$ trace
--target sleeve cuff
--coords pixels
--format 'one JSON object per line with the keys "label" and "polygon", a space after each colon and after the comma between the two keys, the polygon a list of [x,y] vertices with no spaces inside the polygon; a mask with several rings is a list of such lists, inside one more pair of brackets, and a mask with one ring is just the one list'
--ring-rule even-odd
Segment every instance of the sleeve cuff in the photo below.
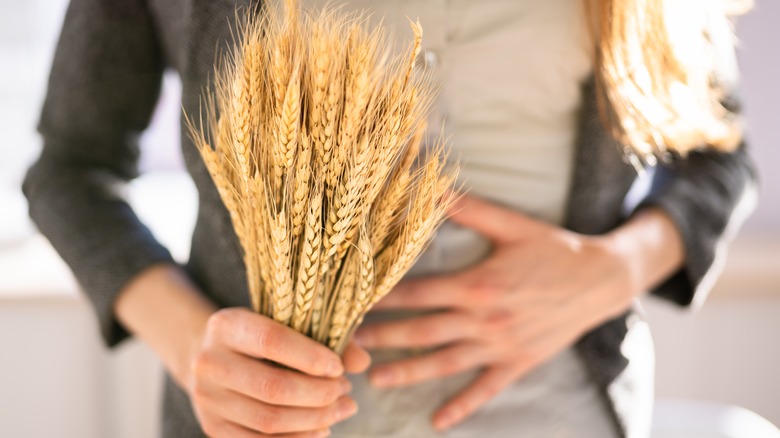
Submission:
{"label": "sleeve cuff", "polygon": [[[114,304],[118,295],[129,282],[145,269],[158,264],[171,264],[175,263],[169,251],[155,242],[151,245],[143,245],[138,240],[122,239],[111,243],[111,250],[101,254],[101,261],[92,264],[94,270],[76,276],[81,285],[85,290],[97,317],[102,338],[107,347],[114,347],[131,335],[117,319],[114,312]],[[151,239],[151,233],[147,230],[143,230],[144,234],[148,234],[144,240]]]}
{"label": "sleeve cuff", "polygon": [[755,207],[757,196],[756,184],[752,179],[742,186],[742,193],[738,193],[729,211],[723,211],[729,207],[703,194],[698,184],[692,184],[683,179],[673,177],[660,190],[654,191],[636,208],[656,207],[665,211],[676,225],[682,238],[685,251],[684,266],[652,290],[651,293],[681,306],[701,306],[723,270],[728,246],[742,224]]}

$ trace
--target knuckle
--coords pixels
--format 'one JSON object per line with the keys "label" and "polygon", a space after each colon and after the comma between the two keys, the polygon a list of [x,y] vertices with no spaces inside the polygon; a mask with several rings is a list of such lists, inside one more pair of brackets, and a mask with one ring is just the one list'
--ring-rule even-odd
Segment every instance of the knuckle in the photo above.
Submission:
{"label": "knuckle", "polygon": [[189,388],[192,397],[199,400],[205,399],[207,395],[206,388],[208,379],[214,375],[216,366],[213,358],[208,353],[199,353],[193,360],[190,365],[191,370],[190,372],[189,381],[185,383]]}
{"label": "knuckle", "polygon": [[440,362],[440,367],[441,371],[447,374],[453,374],[459,372],[467,367],[469,360],[466,356],[457,351],[454,351]]}
{"label": "knuckle", "polygon": [[283,432],[283,426],[281,418],[281,413],[278,408],[269,406],[257,416],[257,428],[261,431],[268,434],[275,434]]}
{"label": "knuckle", "polygon": [[344,404],[350,397],[346,396],[340,398],[333,403],[326,407],[320,408],[315,411],[313,419],[313,428],[326,428],[346,419],[342,410],[344,405]]}
{"label": "knuckle", "polygon": [[484,384],[479,394],[476,394],[480,400],[488,400],[493,398],[501,392],[501,387],[494,383],[484,383]]}
{"label": "knuckle", "polygon": [[429,331],[424,331],[410,331],[406,333],[402,336],[396,335],[396,336],[400,337],[399,341],[403,341],[405,343],[422,346],[427,345],[433,344],[435,341],[435,336]]}
{"label": "knuckle", "polygon": [[212,371],[214,367],[214,360],[209,353],[202,351],[194,357],[190,365],[191,374],[196,381],[201,379],[205,376],[209,375]]}
{"label": "knuckle", "polygon": [[476,302],[481,303],[492,301],[505,291],[505,288],[497,281],[493,275],[486,276],[482,276],[472,284],[468,291],[468,295]]}
{"label": "knuckle", "polygon": [[[282,341],[283,334],[279,327],[273,325],[265,324],[255,330],[253,337],[255,342],[260,346],[261,350],[267,354],[271,354],[274,352],[278,351]],[[274,359],[274,357],[270,357],[269,358]]]}
{"label": "knuckle", "polygon": [[463,362],[457,358],[453,358],[453,359],[441,361],[439,368],[440,372],[444,374],[453,374],[459,372],[463,368],[461,364]]}
{"label": "knuckle", "polygon": [[232,309],[226,308],[228,309],[221,309],[213,313],[209,318],[207,322],[207,331],[210,333],[217,333],[228,329],[233,322],[235,318],[235,313]]}
{"label": "knuckle", "polygon": [[328,427],[344,419],[338,407],[339,402],[336,402],[327,408],[322,409],[316,414],[315,421],[315,427]]}
{"label": "knuckle", "polygon": [[283,399],[285,395],[285,387],[284,380],[277,376],[272,374],[268,374],[257,380],[258,389],[257,387],[258,394],[261,398],[269,402],[277,402]]}
{"label": "knuckle", "polygon": [[329,382],[321,392],[322,401],[321,401],[323,405],[331,404],[337,400],[342,394],[342,388],[340,383],[336,382]]}
{"label": "knuckle", "polygon": [[406,335],[411,339],[417,339],[420,343],[427,344],[431,344],[437,342],[441,337],[441,332],[438,325],[433,322],[429,321],[422,326],[420,330],[412,330]]}
{"label": "knuckle", "polygon": [[193,400],[195,404],[199,404],[207,398],[207,393],[203,382],[197,379],[193,379],[190,383],[190,395]]}

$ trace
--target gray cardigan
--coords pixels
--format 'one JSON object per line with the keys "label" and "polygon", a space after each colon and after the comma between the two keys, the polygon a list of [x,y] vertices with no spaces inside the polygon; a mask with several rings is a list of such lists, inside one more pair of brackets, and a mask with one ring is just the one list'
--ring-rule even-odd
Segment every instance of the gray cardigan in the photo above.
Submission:
{"label": "gray cardigan", "polygon": [[[106,343],[111,347],[129,335],[112,315],[112,302],[128,280],[145,268],[156,263],[174,263],[169,252],[157,242],[120,195],[119,187],[137,175],[138,139],[150,120],[160,89],[162,72],[167,66],[178,71],[183,83],[183,108],[190,114],[199,110],[198,97],[213,71],[216,54],[226,48],[236,5],[245,5],[252,0],[72,0],[57,48],[39,126],[44,143],[42,154],[27,175],[23,189],[29,200],[31,217],[72,269],[94,307]],[[717,274],[716,257],[744,216],[738,207],[753,196],[754,170],[743,146],[734,153],[695,152],[686,159],[676,159],[658,168],[652,191],[639,207],[654,205],[670,213],[683,235],[686,252],[686,266],[652,292],[681,305],[701,302]],[[580,233],[601,235],[627,220],[621,206],[636,174],[600,123],[592,81],[584,85],[574,176],[567,206],[566,227]],[[199,193],[200,204],[187,270],[208,297],[220,306],[249,306],[241,253],[227,213],[192,142],[185,134],[182,138],[182,153]],[[595,329],[580,340],[576,346],[596,382],[605,390],[623,434],[631,436],[638,423],[632,416],[637,383],[620,376],[632,362],[631,334],[642,323],[630,312]],[[163,430],[166,437],[185,437],[201,435],[186,394],[168,379],[165,393]]]}

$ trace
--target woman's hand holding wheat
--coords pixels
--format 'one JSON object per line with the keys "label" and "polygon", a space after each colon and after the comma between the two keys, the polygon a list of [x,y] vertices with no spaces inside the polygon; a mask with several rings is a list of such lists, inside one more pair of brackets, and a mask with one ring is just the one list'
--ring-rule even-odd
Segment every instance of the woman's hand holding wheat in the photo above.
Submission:
{"label": "woman's hand holding wheat", "polygon": [[[353,344],[346,349],[343,360],[326,347],[282,324],[246,309],[230,308],[217,311],[209,320],[201,347],[192,360],[189,378],[188,391],[200,424],[209,437],[250,437],[283,436],[287,438],[320,437],[328,436],[330,426],[353,415],[358,408],[348,394],[351,384],[342,376],[344,372],[362,372],[368,367],[369,359],[366,352]],[[286,366],[282,368],[267,361]]]}
{"label": "woman's hand holding wheat", "polygon": [[494,250],[490,257],[474,267],[453,275],[436,276],[405,281],[375,306],[376,311],[395,309],[438,309],[442,311],[412,319],[367,325],[358,330],[356,339],[365,348],[394,348],[439,347],[429,353],[375,367],[370,374],[372,383],[380,387],[397,387],[440,378],[476,368],[482,368],[482,373],[434,415],[434,425],[439,429],[445,429],[463,420],[523,375],[571,345],[588,330],[626,310],[636,295],[645,287],[644,273],[637,270],[637,258],[621,250],[626,246],[612,236],[584,236],[531,219],[513,211],[466,196],[455,208],[452,221],[474,229],[494,241]]}

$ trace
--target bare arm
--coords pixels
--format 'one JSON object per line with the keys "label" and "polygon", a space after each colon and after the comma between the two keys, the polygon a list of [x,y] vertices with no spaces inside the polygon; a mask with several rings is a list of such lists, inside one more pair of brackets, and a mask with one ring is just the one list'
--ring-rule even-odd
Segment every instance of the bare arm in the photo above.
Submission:
{"label": "bare arm", "polygon": [[665,279],[682,267],[685,256],[685,251],[681,234],[674,222],[666,212],[658,208],[648,207],[639,211],[627,222],[604,237],[607,244],[612,246],[614,250],[623,255],[627,264],[627,268],[633,278],[634,287],[627,291],[634,295],[628,298],[634,298],[656,286]]}
{"label": "bare arm", "polygon": [[114,304],[114,313],[123,326],[145,342],[156,352],[166,368],[181,387],[188,388],[190,360],[196,355],[205,333],[209,317],[217,310],[196,287],[181,269],[173,265],[165,264],[158,264],[143,271],[130,282],[119,295]]}

